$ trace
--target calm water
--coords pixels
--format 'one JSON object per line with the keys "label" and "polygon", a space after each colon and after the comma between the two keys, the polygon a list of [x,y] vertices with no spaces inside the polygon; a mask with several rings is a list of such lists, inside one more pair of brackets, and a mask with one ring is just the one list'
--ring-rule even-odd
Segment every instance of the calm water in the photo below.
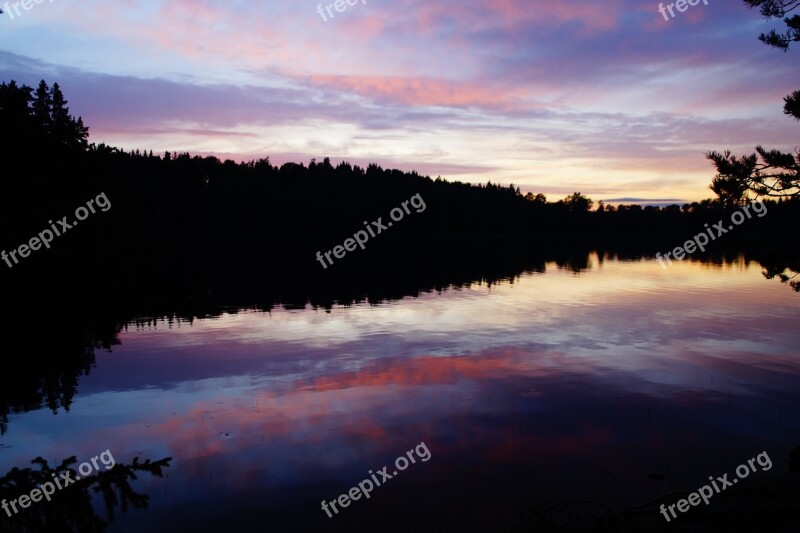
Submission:
{"label": "calm water", "polygon": [[[216,531],[228,528],[244,531],[491,531],[513,526],[527,506],[581,499],[623,509],[675,490],[691,490],[764,450],[774,460],[774,472],[786,471],[788,450],[800,444],[800,296],[778,282],[763,279],[758,264],[720,267],[686,262],[664,272],[655,262],[600,261],[593,255],[590,269],[576,275],[549,263],[545,272],[490,286],[480,285],[371,306],[236,313],[190,323],[157,321],[146,327],[129,326],[112,352],[98,352],[96,369],[82,379],[70,412],[41,410],[11,417],[8,431],[0,440],[0,466],[5,471],[40,455],[56,461],[73,454],[82,460],[109,449],[119,463],[136,456],[175,458],[166,479],[141,478],[135,486],[152,496],[149,509],[119,516],[111,531]],[[432,458],[418,462],[331,519],[320,508],[368,476],[407,452],[424,441]]]}

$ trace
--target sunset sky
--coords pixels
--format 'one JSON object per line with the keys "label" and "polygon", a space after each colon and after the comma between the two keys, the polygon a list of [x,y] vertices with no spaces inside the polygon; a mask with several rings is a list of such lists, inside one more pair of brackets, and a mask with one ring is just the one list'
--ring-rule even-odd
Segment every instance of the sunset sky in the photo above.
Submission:
{"label": "sunset sky", "polygon": [[800,124],[782,114],[783,96],[800,88],[797,49],[784,54],[761,44],[757,35],[783,23],[766,20],[737,0],[708,0],[666,21],[653,0],[486,0],[364,0],[325,21],[317,11],[318,1],[116,0],[46,0],[18,16],[0,15],[0,79],[35,84],[41,79],[60,83],[74,115],[81,115],[90,128],[91,140],[130,149],[184,151],[240,160],[269,156],[273,164],[326,157],[364,165],[370,163],[463,181],[513,183],[524,191],[544,192],[552,201],[577,189],[597,200],[691,201],[713,196],[707,187],[715,172],[703,154],[711,149],[750,153],[757,144],[789,151],[800,141]]}

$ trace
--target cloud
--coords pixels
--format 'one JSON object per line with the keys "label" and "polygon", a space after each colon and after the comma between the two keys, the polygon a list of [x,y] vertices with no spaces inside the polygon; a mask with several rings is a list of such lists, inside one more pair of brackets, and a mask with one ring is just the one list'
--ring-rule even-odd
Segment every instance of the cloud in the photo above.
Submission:
{"label": "cloud", "polygon": [[647,205],[662,206],[680,204],[686,203],[685,200],[672,198],[665,199],[653,198],[654,199],[646,198],[623,197],[621,198],[607,198],[603,200],[607,203],[641,204]]}
{"label": "cloud", "polygon": [[299,161],[323,156],[404,168],[465,180],[510,182],[533,189],[569,191],[586,185],[616,197],[679,196],[696,199],[708,195],[709,167],[703,152],[721,148],[749,153],[757,143],[788,151],[796,144],[797,126],[781,114],[782,97],[797,87],[792,60],[765,47],[754,37],[773,26],[739,4],[714,3],[665,22],[654,6],[632,0],[536,2],[517,0],[447,2],[443,0],[375,0],[322,23],[312,4],[265,1],[257,5],[242,1],[178,0],[164,4],[133,0],[116,4],[87,0],[80,11],[56,2],[12,22],[0,37],[1,76],[36,83],[41,77],[62,83],[74,113],[82,115],[91,129],[92,139],[131,148],[228,154],[235,159],[296,154]]}

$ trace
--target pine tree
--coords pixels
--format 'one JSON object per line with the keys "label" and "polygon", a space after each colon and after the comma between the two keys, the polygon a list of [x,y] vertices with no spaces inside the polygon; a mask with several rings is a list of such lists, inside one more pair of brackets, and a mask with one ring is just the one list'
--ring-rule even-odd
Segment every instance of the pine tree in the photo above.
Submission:
{"label": "pine tree", "polygon": [[29,105],[33,99],[32,94],[32,88],[25,85],[19,87],[14,80],[7,84],[3,82],[0,86],[0,154],[13,154],[24,148],[28,147],[32,141],[35,141],[35,130]]}
{"label": "pine tree", "polygon": [[41,80],[39,85],[35,93],[35,98],[33,102],[33,116],[37,127],[44,136],[52,131],[52,120],[51,116],[53,103],[49,87],[45,80]]}
{"label": "pine tree", "polygon": [[[730,151],[721,152],[711,151],[707,153],[707,158],[712,161],[718,172],[712,180],[710,187],[724,204],[739,204],[749,200],[748,193],[753,193],[756,198],[763,196],[780,198],[787,197],[800,198],[800,150],[796,150],[794,154],[765,149],[758,145],[756,152],[748,156],[735,157]],[[786,17],[791,11],[800,8],[800,0],[743,0],[749,8],[759,7],[762,15],[768,19],[785,17],[784,21],[788,29],[786,33],[780,34],[773,30],[767,34],[761,34],[759,38],[765,44],[787,52],[792,42],[800,42],[800,15]],[[800,91],[795,91],[784,98],[784,113],[800,120]]]}
{"label": "pine tree", "polygon": [[88,146],[89,128],[85,126],[82,120],[82,117],[78,117],[77,121],[74,122],[74,145],[79,148],[85,149]]}
{"label": "pine tree", "polygon": [[53,124],[53,132],[55,142],[60,145],[68,145],[70,140],[69,135],[71,129],[71,123],[69,115],[69,110],[67,106],[67,101],[62,93],[58,83],[54,83],[51,93],[53,105],[51,116]]}

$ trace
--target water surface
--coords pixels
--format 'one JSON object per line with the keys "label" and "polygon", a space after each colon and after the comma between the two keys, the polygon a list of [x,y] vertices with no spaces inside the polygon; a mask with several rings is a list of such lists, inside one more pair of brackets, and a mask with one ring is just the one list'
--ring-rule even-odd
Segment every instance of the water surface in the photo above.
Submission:
{"label": "water surface", "polygon": [[[479,284],[382,303],[258,312],[233,310],[219,317],[187,321],[157,319],[129,324],[119,336],[121,344],[98,354],[96,368],[81,380],[69,412],[41,410],[11,416],[8,432],[0,439],[0,464],[7,470],[40,455],[54,460],[76,454],[81,461],[109,448],[119,462],[135,456],[175,458],[166,479],[142,479],[137,485],[151,496],[150,509],[119,516],[111,531],[173,530],[212,531],[234,527],[244,531],[280,530],[313,531],[490,531],[515,526],[521,512],[533,505],[584,499],[621,510],[675,490],[690,490],[766,450],[779,471],[786,471],[788,450],[800,444],[800,297],[786,286],[763,278],[759,264],[740,261],[720,266],[687,261],[665,271],[652,261],[620,261],[591,255],[588,269],[577,273],[548,262],[544,271],[490,285]],[[332,500],[381,468],[424,441],[432,458],[415,464],[331,519],[321,510],[320,500]]]}

